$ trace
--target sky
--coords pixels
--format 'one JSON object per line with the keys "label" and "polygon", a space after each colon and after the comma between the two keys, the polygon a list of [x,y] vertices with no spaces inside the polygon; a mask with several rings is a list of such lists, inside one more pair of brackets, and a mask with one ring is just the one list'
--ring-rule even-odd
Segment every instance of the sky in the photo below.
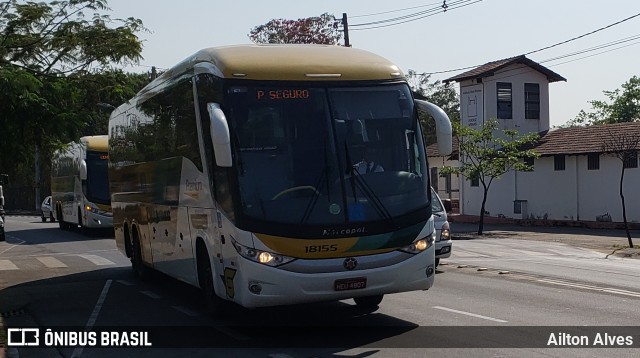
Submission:
{"label": "sky", "polygon": [[[248,34],[252,28],[276,18],[297,19],[328,13],[340,18],[347,12],[351,46],[379,54],[397,64],[405,73],[410,69],[420,73],[432,73],[431,80],[443,80],[466,71],[439,72],[480,65],[489,62],[528,53],[581,36],[610,25],[605,29],[569,42],[527,55],[530,59],[540,63],[568,80],[550,84],[550,119],[552,127],[561,125],[574,118],[580,110],[591,110],[590,100],[606,100],[603,91],[618,89],[632,77],[640,75],[640,15],[615,25],[615,23],[640,13],[640,0],[447,0],[448,11],[435,11],[443,2],[435,0],[399,0],[393,1],[371,0],[270,0],[266,1],[248,0],[221,1],[217,0],[108,0],[111,18],[138,17],[149,31],[137,34],[144,41],[141,66],[124,68],[131,72],[148,72],[151,66],[169,68],[203,48],[251,43]],[[430,16],[404,18],[405,23],[370,29],[356,25],[409,15],[433,9]]]}

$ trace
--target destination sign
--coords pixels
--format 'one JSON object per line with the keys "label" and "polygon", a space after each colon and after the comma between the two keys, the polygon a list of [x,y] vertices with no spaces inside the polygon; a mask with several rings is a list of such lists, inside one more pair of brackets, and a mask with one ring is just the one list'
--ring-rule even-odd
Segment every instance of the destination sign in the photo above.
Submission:
{"label": "destination sign", "polygon": [[272,90],[256,90],[256,100],[281,100],[302,99],[306,99],[310,98],[310,91],[306,89],[276,89]]}

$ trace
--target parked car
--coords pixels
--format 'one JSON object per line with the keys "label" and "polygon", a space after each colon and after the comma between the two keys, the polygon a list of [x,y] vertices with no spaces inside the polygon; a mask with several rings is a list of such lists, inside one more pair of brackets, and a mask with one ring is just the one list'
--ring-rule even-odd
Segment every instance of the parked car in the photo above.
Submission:
{"label": "parked car", "polygon": [[46,222],[47,218],[51,218],[50,219],[51,222],[55,222],[55,219],[53,215],[51,204],[52,197],[51,196],[47,196],[44,200],[41,205],[41,207],[42,217],[41,215],[42,222]]}
{"label": "parked car", "polygon": [[0,241],[5,241],[5,234],[4,221],[1,215],[0,218]]}
{"label": "parked car", "polygon": [[442,201],[433,188],[432,189],[432,214],[434,217],[434,221],[436,232],[436,237],[435,246],[436,251],[435,266],[438,266],[441,258],[447,258],[451,256],[452,248],[451,231],[447,216],[447,211]]}

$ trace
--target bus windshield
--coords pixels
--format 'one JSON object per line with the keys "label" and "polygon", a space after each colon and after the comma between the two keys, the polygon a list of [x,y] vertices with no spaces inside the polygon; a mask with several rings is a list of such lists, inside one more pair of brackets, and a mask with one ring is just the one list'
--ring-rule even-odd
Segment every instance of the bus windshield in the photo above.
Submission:
{"label": "bus windshield", "polygon": [[87,169],[87,186],[85,195],[89,201],[101,204],[110,204],[108,173],[108,155],[104,152],[88,152],[86,157]]}
{"label": "bus windshield", "polygon": [[228,93],[227,110],[235,135],[233,139],[240,189],[241,210],[246,217],[272,222],[288,224],[336,225],[387,220],[429,207],[427,167],[422,137],[416,116],[410,91],[406,84],[388,84],[365,87],[320,87],[276,86],[230,87]]}

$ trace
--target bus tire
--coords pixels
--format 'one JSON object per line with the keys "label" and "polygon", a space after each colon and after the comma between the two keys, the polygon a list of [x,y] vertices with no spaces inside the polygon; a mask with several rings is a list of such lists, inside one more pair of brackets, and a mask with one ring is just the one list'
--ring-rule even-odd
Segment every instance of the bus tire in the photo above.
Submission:
{"label": "bus tire", "polygon": [[221,316],[224,312],[225,314],[226,302],[216,295],[214,285],[214,274],[210,262],[208,252],[203,243],[198,243],[197,248],[197,271],[200,288],[202,290],[205,307],[208,314],[214,316]]}
{"label": "bus tire", "polygon": [[144,280],[148,278],[149,274],[149,269],[145,266],[143,262],[140,243],[138,238],[137,231],[134,231],[132,243],[133,251],[131,258],[132,270],[135,276],[140,280]]}
{"label": "bus tire", "polygon": [[373,296],[355,297],[354,300],[358,308],[369,310],[373,309],[373,310],[377,309],[383,298],[383,295],[375,295]]}
{"label": "bus tire", "polygon": [[63,230],[67,230],[68,226],[66,222],[64,222],[63,218],[62,209],[61,205],[58,205],[56,209],[56,213],[59,226],[60,229]]}

